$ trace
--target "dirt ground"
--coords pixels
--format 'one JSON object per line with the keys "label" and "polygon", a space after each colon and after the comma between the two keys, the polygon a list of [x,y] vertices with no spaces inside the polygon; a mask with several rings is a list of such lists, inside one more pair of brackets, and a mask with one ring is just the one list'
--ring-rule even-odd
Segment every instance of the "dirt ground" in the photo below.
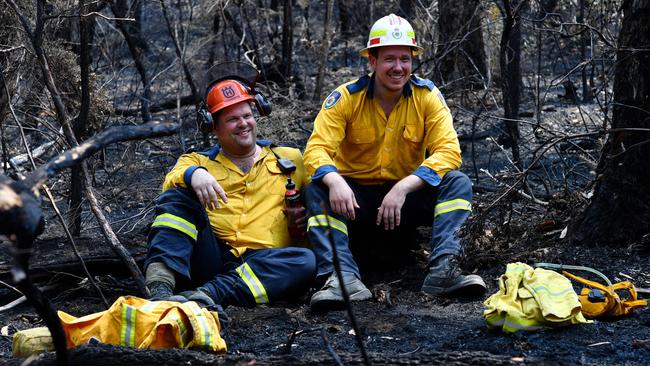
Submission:
{"label": "dirt ground", "polygon": [[[497,290],[497,279],[509,262],[520,261],[531,264],[540,261],[589,266],[598,269],[615,281],[631,280],[639,287],[650,288],[650,249],[638,243],[616,247],[575,247],[561,233],[585,202],[579,190],[548,195],[548,206],[535,205],[521,197],[498,201],[496,210],[486,210],[504,190],[485,177],[475,186],[475,212],[462,236],[467,243],[464,261],[465,270],[482,275],[488,286],[488,295],[479,299],[435,299],[422,295],[419,290],[426,273],[429,233],[425,227],[418,234],[420,249],[411,255],[412,261],[397,268],[385,268],[364,273],[364,280],[376,297],[371,301],[354,304],[353,308],[371,364],[444,364],[467,365],[521,364],[568,365],[650,365],[650,309],[646,308],[620,319],[598,320],[591,324],[511,334],[487,329],[482,315],[484,298]],[[128,349],[105,345],[80,347],[71,352],[77,365],[113,365],[117,362],[133,365],[244,365],[267,364],[282,365],[363,364],[348,315],[344,310],[315,315],[310,311],[305,298],[301,302],[245,309],[232,307],[225,309],[230,319],[224,338],[228,345],[228,354],[219,355],[183,350],[152,351]],[[163,176],[181,150],[193,145],[166,140],[162,142],[124,144],[107,149],[107,155],[116,159],[110,163],[95,161],[95,174],[104,207],[125,245],[141,264],[146,244],[146,226],[152,219],[151,203],[158,191]],[[57,308],[78,316],[103,310],[103,305],[95,290],[79,271],[66,239],[55,229],[48,229],[37,244],[32,263],[37,282]],[[77,244],[91,271],[110,302],[123,295],[136,294],[137,290],[121,265],[101,241],[91,214],[83,217],[87,228]],[[43,325],[29,304],[22,304],[0,311],[0,364],[50,365],[55,363],[52,352],[27,361],[11,358],[11,336],[19,330]],[[503,173],[506,160],[498,157],[502,150],[489,141],[476,142],[477,154],[472,154],[472,144],[462,139],[465,158],[464,171],[472,177],[478,168]],[[8,283],[10,260],[4,249],[0,261],[0,279]],[[0,307],[20,297],[6,286],[0,286]],[[46,209],[46,217],[51,227],[58,225],[55,215]],[[462,137],[467,129],[460,115],[457,127]],[[137,164],[121,164],[122,159],[130,153]],[[304,143],[305,135],[290,137],[297,145]],[[55,188],[65,186],[64,177],[51,183]]]}

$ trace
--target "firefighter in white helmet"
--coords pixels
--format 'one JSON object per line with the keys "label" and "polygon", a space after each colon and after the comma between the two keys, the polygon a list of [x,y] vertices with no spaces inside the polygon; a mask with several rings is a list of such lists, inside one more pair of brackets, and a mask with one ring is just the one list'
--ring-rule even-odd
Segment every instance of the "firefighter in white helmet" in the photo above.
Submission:
{"label": "firefighter in white helmet", "polygon": [[314,123],[314,128],[305,150],[304,159],[308,174],[312,174],[312,183],[306,188],[308,223],[308,236],[314,247],[318,267],[317,280],[324,285],[312,296],[310,304],[314,311],[328,310],[343,305],[340,282],[334,271],[331,238],[336,249],[341,265],[343,281],[352,300],[367,300],[373,296],[362,282],[359,268],[390,265],[409,255],[413,247],[415,228],[422,225],[432,226],[431,252],[422,291],[431,295],[475,295],[485,293],[485,284],[479,275],[462,275],[457,262],[463,248],[456,234],[471,212],[472,192],[470,179],[458,170],[461,164],[461,152],[450,111],[437,87],[430,81],[412,75],[412,59],[422,52],[411,25],[404,18],[391,14],[375,22],[369,34],[367,45],[359,53],[367,59],[372,73],[339,86],[326,98]]}

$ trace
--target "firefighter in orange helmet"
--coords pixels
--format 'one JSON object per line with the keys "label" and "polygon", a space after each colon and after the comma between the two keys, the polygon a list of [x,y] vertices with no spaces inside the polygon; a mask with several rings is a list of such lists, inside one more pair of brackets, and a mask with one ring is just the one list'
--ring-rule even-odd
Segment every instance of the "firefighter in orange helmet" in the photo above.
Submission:
{"label": "firefighter in orange helmet", "polygon": [[[253,104],[262,116],[270,113],[270,105],[253,87],[250,80],[233,77],[209,83],[201,111],[203,130],[212,132],[218,139],[219,144],[205,152],[190,152],[182,155],[163,181],[163,192],[156,202],[156,216],[151,229],[148,254],[145,263],[147,285],[152,293],[152,298],[182,301],[193,300],[208,306],[218,305],[252,306],[288,298],[307,290],[315,274],[315,261],[313,253],[306,248],[291,247],[287,226],[287,216],[283,213],[285,185],[289,176],[300,189],[307,180],[300,151],[294,148],[276,147],[268,141],[257,140],[257,125],[252,108]],[[288,159],[296,166],[294,171],[282,170],[278,162],[281,158]]]}

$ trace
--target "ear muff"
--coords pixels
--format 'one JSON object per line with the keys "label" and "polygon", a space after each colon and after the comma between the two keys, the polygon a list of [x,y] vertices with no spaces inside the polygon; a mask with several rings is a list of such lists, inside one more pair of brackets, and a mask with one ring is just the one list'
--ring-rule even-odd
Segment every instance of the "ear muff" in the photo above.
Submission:
{"label": "ear muff", "polygon": [[258,111],[261,116],[269,116],[272,111],[272,105],[264,96],[264,95],[258,92],[253,90],[254,101],[257,109]]}
{"label": "ear muff", "polygon": [[202,101],[199,106],[197,110],[197,119],[199,128],[202,132],[207,133],[211,132],[214,127],[214,122],[211,114],[208,110],[206,104]]}

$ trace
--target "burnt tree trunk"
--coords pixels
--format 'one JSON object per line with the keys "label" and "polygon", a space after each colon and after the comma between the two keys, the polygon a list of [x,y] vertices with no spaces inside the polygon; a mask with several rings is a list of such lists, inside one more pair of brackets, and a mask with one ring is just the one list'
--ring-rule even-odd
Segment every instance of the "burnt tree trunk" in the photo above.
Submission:
{"label": "burnt tree trunk", "polygon": [[624,1],[624,16],[618,42],[617,61],[615,72],[612,131],[604,148],[597,170],[598,174],[591,202],[579,220],[574,237],[576,242],[590,245],[596,243],[625,245],[638,240],[650,232],[650,158],[650,131],[637,129],[650,129],[650,57],[650,0]]}
{"label": "burnt tree trunk", "polygon": [[321,94],[324,76],[327,65],[327,55],[329,51],[329,37],[331,33],[329,30],[330,19],[333,12],[333,0],[326,0],[325,5],[325,14],[323,32],[319,57],[318,71],[315,88],[312,100],[317,101],[321,100]]}
{"label": "burnt tree trunk", "polygon": [[284,0],[283,11],[282,40],[282,69],[281,71],[284,75],[285,80],[289,80],[292,74],[293,37],[293,25],[292,4],[292,0]]}
{"label": "burnt tree trunk", "polygon": [[[581,71],[582,85],[582,101],[586,103],[590,102],[593,99],[591,91],[591,87],[588,83],[587,78],[587,65],[583,66]],[[585,61],[587,56],[587,44],[589,41],[589,32],[584,29],[579,36],[580,53],[581,57],[581,61]],[[586,0],[579,0],[579,11],[577,19],[577,23],[581,24],[585,23],[584,16],[586,4]]]}
{"label": "burnt tree trunk", "polygon": [[521,169],[521,161],[519,149],[519,126],[518,122],[519,114],[520,96],[521,74],[520,66],[521,46],[521,11],[527,0],[504,0],[504,13],[503,31],[500,43],[500,55],[501,85],[503,100],[506,134],[506,145],[510,146],[513,156],[513,162]]}
{"label": "burnt tree trunk", "polygon": [[[143,87],[143,95],[141,101],[142,118],[145,122],[151,120],[150,105],[151,101],[150,78],[147,72],[146,61],[146,52],[148,52],[148,45],[145,37],[140,30],[139,26],[136,22],[125,20],[117,20],[115,24],[124,37],[135,64],[136,69],[140,76]],[[139,15],[132,10],[138,10],[137,4],[129,4],[127,0],[117,0],[111,3],[111,9],[117,18],[139,17]]]}
{"label": "burnt tree trunk", "polygon": [[[80,55],[79,59],[81,78],[81,104],[79,114],[73,123],[73,132],[78,140],[82,140],[86,138],[87,132],[87,124],[90,111],[90,90],[89,71],[92,58],[92,46],[94,35],[95,21],[93,16],[85,16],[86,14],[97,11],[97,6],[96,2],[92,2],[88,3],[84,0],[79,0],[80,30]],[[75,236],[80,236],[81,224],[82,198],[84,189],[82,171],[80,165],[74,165],[71,170],[70,205],[69,204],[68,223],[70,232]]]}
{"label": "burnt tree trunk", "polygon": [[440,61],[439,68],[441,79],[447,82],[453,80],[460,79],[462,84],[469,86],[476,83],[482,87],[487,68],[485,62],[486,58],[480,20],[481,6],[479,0],[470,0],[463,2],[448,0],[440,0],[438,4],[441,21],[438,24],[441,39],[440,46],[437,51],[437,57]]}

